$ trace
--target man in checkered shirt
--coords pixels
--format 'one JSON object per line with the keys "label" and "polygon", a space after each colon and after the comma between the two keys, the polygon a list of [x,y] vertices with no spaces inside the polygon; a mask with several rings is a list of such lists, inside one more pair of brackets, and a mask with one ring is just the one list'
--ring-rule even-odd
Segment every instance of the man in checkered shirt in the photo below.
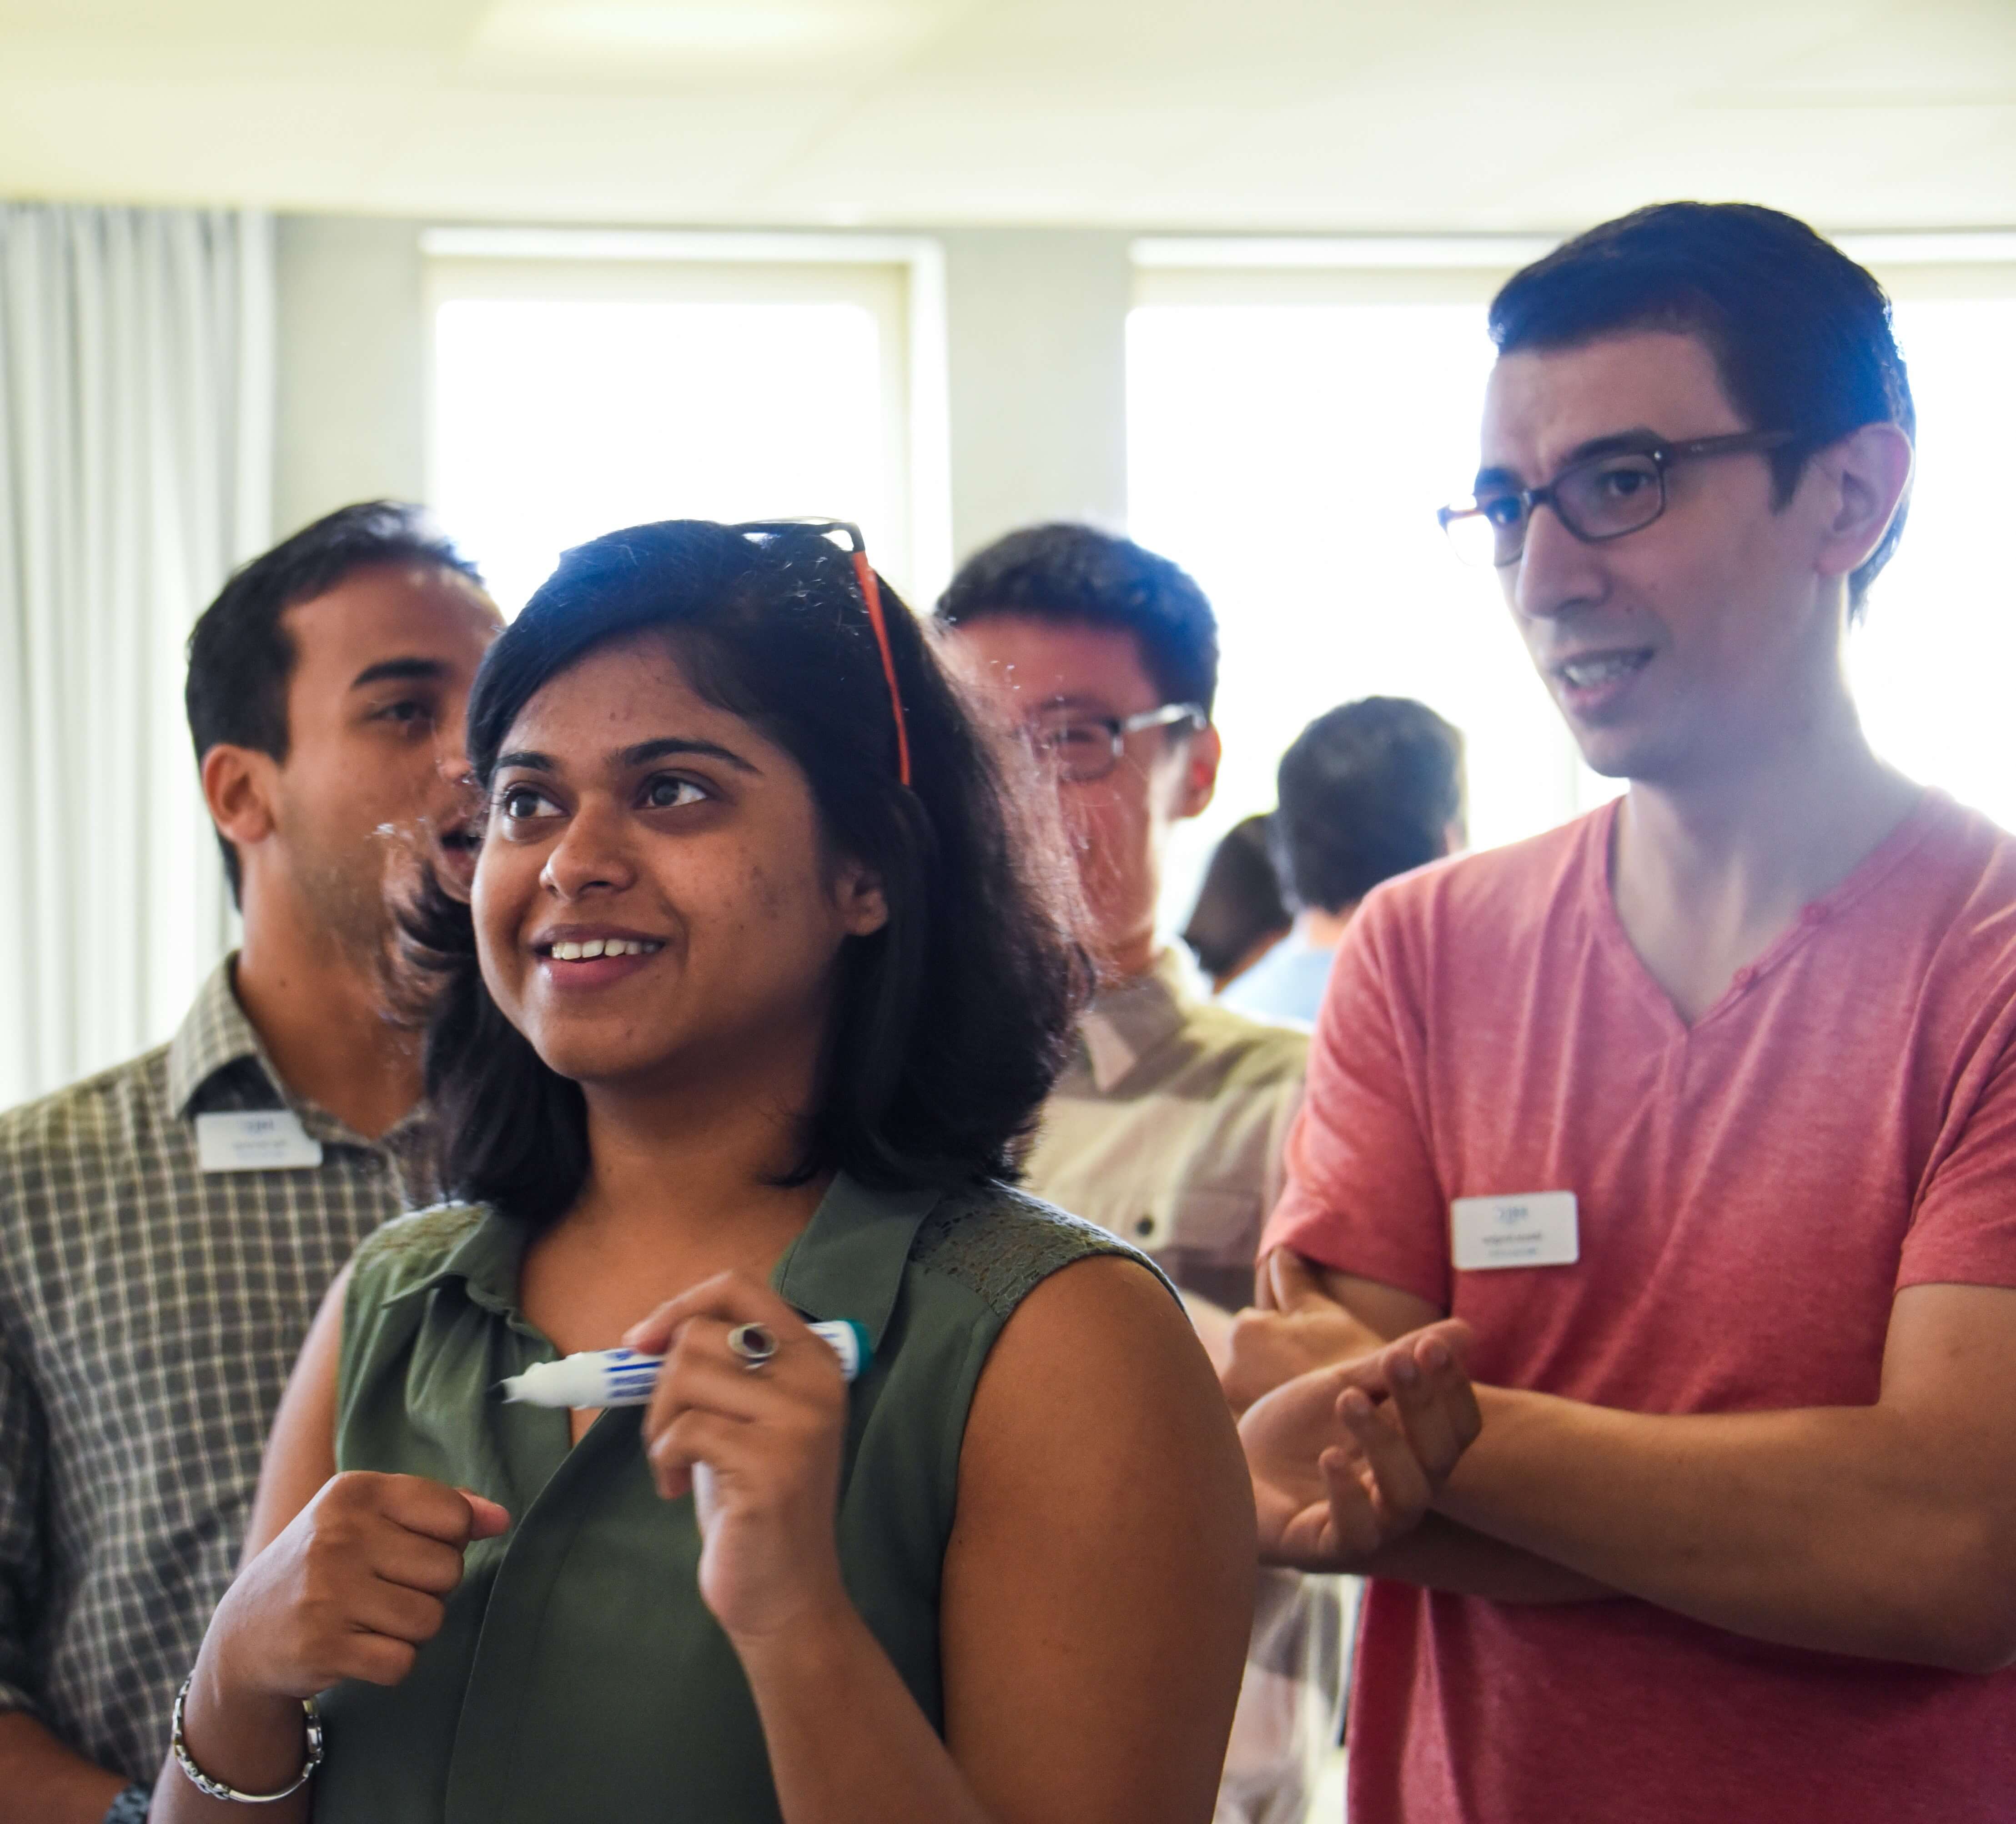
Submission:
{"label": "man in checkered shirt", "polygon": [[387,1217],[434,1198],[416,1033],[393,1016],[388,997],[391,898],[423,860],[465,879],[473,860],[462,745],[466,694],[499,620],[474,570],[410,508],[377,502],[333,513],[252,563],[230,581],[192,632],[187,706],[205,794],[243,920],[243,947],[212,975],[170,1044],[0,1120],[0,1813],[63,1824],[138,1819],[167,1748],[171,1705],[236,1562],[264,1444],[286,1378],[323,1292],[359,1242]]}

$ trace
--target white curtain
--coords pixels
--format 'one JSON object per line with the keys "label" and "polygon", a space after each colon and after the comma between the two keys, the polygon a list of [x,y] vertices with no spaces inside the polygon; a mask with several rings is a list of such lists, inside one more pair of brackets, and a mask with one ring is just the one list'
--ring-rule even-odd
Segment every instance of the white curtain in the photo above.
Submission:
{"label": "white curtain", "polygon": [[0,1103],[8,1106],[112,1063],[167,1037],[229,935],[229,902],[200,793],[182,707],[185,642],[192,622],[234,567],[269,539],[274,319],[272,220],[263,214],[0,204],[0,759],[7,808],[0,891]]}

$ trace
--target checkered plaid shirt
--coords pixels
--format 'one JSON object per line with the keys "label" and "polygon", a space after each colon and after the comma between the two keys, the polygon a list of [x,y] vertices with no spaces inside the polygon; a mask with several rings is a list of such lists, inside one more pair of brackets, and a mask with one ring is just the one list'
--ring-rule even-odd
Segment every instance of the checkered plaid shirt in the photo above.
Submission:
{"label": "checkered plaid shirt", "polygon": [[[171,1704],[235,1567],[265,1439],[285,1381],[326,1288],[362,1240],[391,1215],[434,1199],[428,1132],[416,1113],[373,1144],[283,1088],[234,995],[229,961],[209,980],[169,1045],[0,1119],[0,1710],[31,1709],[74,1749],[134,1780],[152,1780],[167,1750]],[[324,1150],[319,1167],[206,1174],[198,1165],[195,1117],[203,1113],[290,1108]]]}

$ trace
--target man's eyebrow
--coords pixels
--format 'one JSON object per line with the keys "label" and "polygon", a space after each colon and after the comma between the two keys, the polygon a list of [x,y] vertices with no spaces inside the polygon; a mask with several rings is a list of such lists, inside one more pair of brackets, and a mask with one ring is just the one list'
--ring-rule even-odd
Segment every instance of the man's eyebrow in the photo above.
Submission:
{"label": "man's eyebrow", "polygon": [[448,667],[442,660],[418,657],[405,657],[379,661],[367,667],[356,676],[351,687],[353,690],[382,681],[394,679],[425,681],[439,681],[446,676]]}
{"label": "man's eyebrow", "polygon": [[[1584,441],[1567,452],[1555,473],[1580,462],[1617,453],[1641,452],[1669,441],[1649,426],[1640,426]],[[1479,493],[1487,488],[1520,489],[1525,484],[1516,470],[1491,466],[1478,471],[1473,484],[1473,493]]]}
{"label": "man's eyebrow", "polygon": [[1628,452],[1640,452],[1670,441],[1649,426],[1640,426],[1586,441],[1568,452],[1561,466],[1589,459]]}
{"label": "man's eyebrow", "polygon": [[761,770],[744,757],[717,743],[693,738],[664,737],[633,745],[621,750],[617,757],[625,767],[639,767],[655,760],[671,756],[688,755],[715,758],[725,762],[744,772],[756,775]]}

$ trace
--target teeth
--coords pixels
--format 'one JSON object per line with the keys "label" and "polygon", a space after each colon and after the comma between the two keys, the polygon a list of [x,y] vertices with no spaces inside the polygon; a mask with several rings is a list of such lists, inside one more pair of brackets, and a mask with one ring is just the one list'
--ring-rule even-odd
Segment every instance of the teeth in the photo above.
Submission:
{"label": "teeth", "polygon": [[1615,654],[1568,663],[1562,667],[1563,675],[1571,685],[1584,688],[1609,681],[1637,670],[1644,661],[1644,654]]}
{"label": "teeth", "polygon": [[663,948],[662,941],[611,938],[556,942],[550,948],[551,956],[560,961],[589,960],[601,958],[653,954]]}

